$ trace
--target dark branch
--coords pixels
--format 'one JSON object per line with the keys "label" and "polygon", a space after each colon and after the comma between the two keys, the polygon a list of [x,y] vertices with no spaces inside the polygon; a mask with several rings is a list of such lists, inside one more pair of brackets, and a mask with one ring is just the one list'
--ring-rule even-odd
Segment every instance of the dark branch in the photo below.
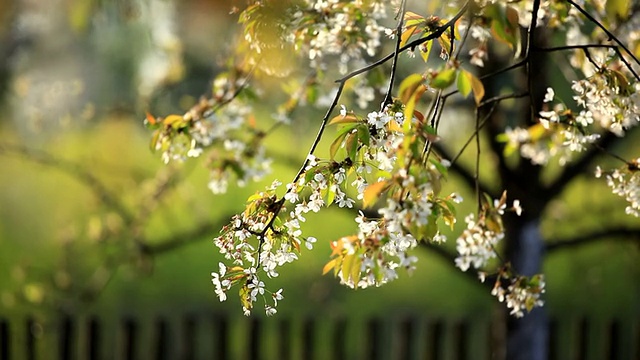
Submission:
{"label": "dark branch", "polygon": [[215,234],[230,221],[228,220],[233,217],[233,214],[228,214],[225,216],[220,216],[218,221],[214,223],[206,223],[184,232],[172,235],[170,237],[150,243],[145,243],[142,248],[142,252],[146,255],[154,256],[163,254],[197,242],[202,241],[206,236],[209,240],[213,239]]}
{"label": "dark branch", "polygon": [[531,51],[544,52],[550,52],[570,50],[587,50],[593,48],[603,48],[616,49],[616,45],[598,44],[588,44],[586,45],[572,45],[552,47],[535,47],[531,49]]}
{"label": "dark branch", "polygon": [[45,151],[32,149],[17,145],[4,144],[0,144],[0,153],[11,154],[11,153],[19,155],[28,160],[38,164],[51,167],[68,175],[87,186],[101,201],[101,202],[115,210],[122,217],[126,224],[130,224],[134,222],[134,217],[116,195],[112,193],[104,183],[90,172],[84,169],[84,167],[74,162],[58,158]]}
{"label": "dark branch", "polygon": [[575,237],[566,239],[555,239],[550,241],[546,246],[546,252],[551,252],[564,249],[570,249],[581,246],[605,240],[620,242],[635,242],[640,246],[640,228],[635,228],[621,227],[619,228],[607,229],[579,235]]}
{"label": "dark branch", "polygon": [[386,106],[392,102],[391,97],[392,91],[397,69],[397,63],[398,57],[400,53],[400,47],[402,40],[402,35],[401,37],[403,22],[404,24],[404,17],[406,2],[406,0],[403,0],[399,12],[399,18],[398,23],[396,29],[396,35],[397,35],[395,47],[393,55],[393,59],[389,82],[387,91],[384,99],[382,103],[381,111],[383,111]]}
{"label": "dark branch", "polygon": [[[548,198],[552,198],[560,194],[569,183],[576,177],[584,173],[597,157],[604,154],[615,144],[622,139],[609,131],[601,136],[599,140],[595,145],[585,152],[585,154],[577,160],[564,167],[561,174],[550,184],[545,188],[545,193]],[[629,136],[629,132],[634,131],[637,127],[629,130],[627,137]]]}

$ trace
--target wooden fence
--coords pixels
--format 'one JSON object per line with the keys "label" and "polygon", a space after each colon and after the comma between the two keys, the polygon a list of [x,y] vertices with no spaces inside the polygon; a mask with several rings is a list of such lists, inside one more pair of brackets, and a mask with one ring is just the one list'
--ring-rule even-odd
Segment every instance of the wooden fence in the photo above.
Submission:
{"label": "wooden fence", "polygon": [[[222,315],[187,315],[149,318],[136,318],[62,317],[56,320],[38,320],[32,317],[0,317],[0,359],[25,359],[29,360],[52,359],[237,359],[333,359],[429,359],[433,360],[492,359],[500,358],[500,329],[485,321],[450,321],[412,317],[359,320],[319,318],[296,319],[272,318],[232,318]],[[583,318],[550,321],[550,359],[622,359],[640,360],[640,320],[591,321]]]}

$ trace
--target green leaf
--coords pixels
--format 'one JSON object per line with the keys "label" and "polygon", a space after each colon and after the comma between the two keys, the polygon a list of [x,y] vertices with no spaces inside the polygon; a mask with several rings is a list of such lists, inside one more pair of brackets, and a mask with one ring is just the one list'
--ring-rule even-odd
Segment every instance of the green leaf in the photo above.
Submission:
{"label": "green leaf", "polygon": [[[368,146],[370,145],[370,133],[368,127],[363,124],[362,125],[357,127],[358,138],[359,142],[363,145]],[[354,160],[356,159],[351,159]]]}
{"label": "green leaf", "polygon": [[444,166],[443,166],[441,162],[436,159],[431,158],[430,161],[436,168],[439,173],[445,176],[448,174],[448,169]]}
{"label": "green leaf", "polygon": [[438,38],[438,42],[440,45],[442,49],[447,55],[449,58],[451,55],[450,51],[454,48],[452,48],[452,43],[448,35],[444,34]]}
{"label": "green leaf", "polygon": [[330,158],[332,161],[335,157],[335,155],[341,146],[347,134],[348,133],[340,133],[332,143],[330,146]]}
{"label": "green leaf", "polygon": [[358,139],[357,132],[355,133],[352,132],[347,135],[345,143],[348,156],[354,163],[355,161],[359,143],[358,144]]}
{"label": "green leaf", "polygon": [[607,0],[605,7],[605,11],[607,16],[613,20],[623,20],[627,19],[629,14],[630,4],[628,0]]}
{"label": "green leaf", "polygon": [[180,127],[184,121],[184,120],[183,116],[179,115],[168,115],[162,122],[165,127],[169,127],[170,126],[176,129]]}
{"label": "green leaf", "polygon": [[354,115],[348,115],[344,116],[340,115],[337,115],[329,121],[328,125],[338,124],[342,124],[355,123],[359,121]]}
{"label": "green leaf", "polygon": [[447,68],[442,71],[432,79],[430,85],[437,89],[444,89],[451,85],[454,81],[456,76],[456,68]]}
{"label": "green leaf", "polygon": [[418,26],[414,25],[411,25],[407,24],[406,26],[406,30],[401,34],[401,38],[400,47],[406,45],[411,36],[418,32]]}
{"label": "green leaf", "polygon": [[457,79],[457,86],[458,90],[462,96],[466,98],[470,93],[472,91],[472,87],[471,83],[470,74],[469,72],[465,70],[461,70],[458,74]]}
{"label": "green leaf", "polygon": [[[431,40],[424,43],[419,46],[420,54],[425,63],[428,61],[431,51],[433,44],[433,40]],[[425,33],[425,37],[429,34]]]}
{"label": "green leaf", "polygon": [[398,88],[398,92],[400,99],[402,103],[406,103],[413,94],[418,87],[424,80],[423,76],[419,74],[411,74],[402,81]]}
{"label": "green leaf", "polygon": [[467,72],[468,76],[470,80],[472,89],[474,94],[474,99],[476,103],[476,105],[479,105],[484,97],[485,93],[485,90],[483,85],[481,81],[475,76],[469,72]]}
{"label": "green leaf", "polygon": [[242,306],[250,310],[252,309],[252,303],[250,298],[250,294],[251,290],[249,289],[247,284],[245,280],[245,283],[240,287],[239,291],[239,295],[241,302]]}
{"label": "green leaf", "polygon": [[157,143],[159,139],[160,134],[160,130],[159,129],[154,131],[150,142],[150,148],[152,152],[155,152],[156,150]]}
{"label": "green leaf", "polygon": [[520,43],[518,12],[513,7],[498,3],[485,7],[485,15],[491,19],[491,29],[496,39],[508,45],[513,49],[518,49],[520,46],[519,41]]}
{"label": "green leaf", "polygon": [[354,265],[357,256],[355,254],[351,255],[345,255],[343,259],[341,268],[342,274],[342,276],[345,282],[349,281],[351,277],[351,270]]}
{"label": "green leaf", "polygon": [[325,202],[327,207],[334,203],[336,193],[332,188],[331,183],[329,183],[327,187],[324,191],[326,191],[324,198],[325,198]]}

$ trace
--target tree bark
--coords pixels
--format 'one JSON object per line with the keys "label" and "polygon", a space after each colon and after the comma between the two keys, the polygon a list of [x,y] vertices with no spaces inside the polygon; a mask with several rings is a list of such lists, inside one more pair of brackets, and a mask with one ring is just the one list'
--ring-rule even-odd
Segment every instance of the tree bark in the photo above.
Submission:
{"label": "tree bark", "polygon": [[[522,318],[508,317],[507,324],[507,360],[543,360],[548,358],[548,320],[545,306],[534,310]],[[540,222],[538,217],[528,219],[524,218],[510,217],[506,223],[506,236],[509,240],[507,244],[507,257],[516,271],[521,274],[529,276],[542,272],[542,263],[544,255],[544,243],[540,233],[539,226]]]}

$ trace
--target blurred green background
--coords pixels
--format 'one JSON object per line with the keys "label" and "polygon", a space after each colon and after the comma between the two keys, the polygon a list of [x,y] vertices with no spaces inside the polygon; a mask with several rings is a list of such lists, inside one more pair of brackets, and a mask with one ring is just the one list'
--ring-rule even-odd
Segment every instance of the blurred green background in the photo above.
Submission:
{"label": "blurred green background", "polygon": [[[282,127],[268,138],[269,150],[276,162],[273,173],[263,183],[241,188],[232,187],[228,194],[215,196],[206,188],[208,172],[198,160],[166,166],[148,148],[150,134],[141,123],[146,109],[157,115],[184,112],[200,95],[209,93],[212,78],[221,70],[225,55],[230,53],[235,23],[228,1],[192,0],[169,2],[158,0],[141,1],[59,0],[49,2],[0,0],[0,83],[2,106],[0,113],[0,315],[23,313],[95,313],[107,316],[164,314],[211,311],[241,315],[240,305],[232,295],[226,303],[218,303],[209,276],[222,258],[211,241],[232,214],[242,211],[246,197],[277,178],[285,182],[294,175],[312,141],[322,110],[308,110],[289,128]],[[279,315],[383,316],[417,313],[432,316],[488,319],[500,305],[476,281],[456,270],[440,257],[418,248],[417,271],[381,288],[354,291],[339,285],[336,279],[320,273],[330,253],[329,242],[355,230],[354,214],[341,210],[330,210],[309,218],[304,231],[319,238],[314,251],[304,251],[300,261],[284,267],[270,288],[284,287],[285,298],[278,307]],[[604,241],[550,252],[544,266],[547,282],[546,304],[551,315],[633,318],[640,314],[640,269],[638,241]],[[606,223],[638,225],[638,220],[625,215],[623,200],[614,197],[603,183],[585,177],[575,182],[549,210],[542,224],[546,239],[563,239],[600,228]],[[182,239],[185,243],[170,249],[157,248],[153,254],[140,254],[138,241],[159,245],[170,239]],[[453,175],[447,185],[467,199],[474,197]],[[257,116],[268,122],[277,102],[262,104]],[[115,211],[108,199],[113,199],[137,220],[129,222]],[[445,248],[453,252],[457,229],[451,234]],[[473,210],[472,200],[466,200],[460,215]]]}

